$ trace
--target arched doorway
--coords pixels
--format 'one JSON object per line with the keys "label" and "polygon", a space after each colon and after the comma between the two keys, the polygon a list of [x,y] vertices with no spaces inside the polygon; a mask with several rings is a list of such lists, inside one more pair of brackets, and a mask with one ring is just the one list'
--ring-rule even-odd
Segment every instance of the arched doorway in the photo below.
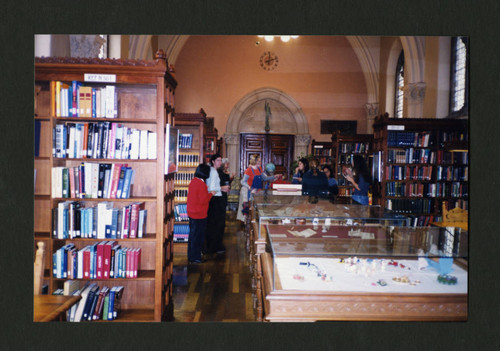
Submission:
{"label": "arched doorway", "polygon": [[[240,174],[240,133],[273,134],[294,135],[294,145],[292,159],[308,153],[308,148],[311,138],[309,134],[308,123],[306,118],[301,108],[295,100],[287,94],[277,89],[266,87],[251,92],[242,98],[233,108],[229,116],[224,137],[226,145],[226,153],[230,162],[231,171]],[[271,115],[268,122],[269,129],[268,133],[265,132],[266,120],[265,106],[266,102],[269,104]]]}

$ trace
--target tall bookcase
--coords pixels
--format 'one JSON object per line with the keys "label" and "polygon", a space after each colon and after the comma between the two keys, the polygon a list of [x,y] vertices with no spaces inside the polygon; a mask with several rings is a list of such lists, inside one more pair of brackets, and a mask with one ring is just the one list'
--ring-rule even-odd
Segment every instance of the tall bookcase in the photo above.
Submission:
{"label": "tall bookcase", "polygon": [[204,127],[204,155],[203,159],[205,163],[209,163],[211,156],[217,153],[221,153],[220,147],[218,143],[218,132],[214,125],[214,117],[207,117]]}
{"label": "tall bookcase", "polygon": [[326,142],[316,141],[314,138],[311,143],[311,153],[314,157],[318,159],[320,165],[328,165],[333,166],[335,161],[336,151],[335,153],[334,145],[330,142]]}
{"label": "tall bookcase", "polygon": [[[176,219],[174,226],[174,235],[173,240],[177,243],[186,243],[187,241],[189,232],[188,227],[188,221],[186,205],[187,197],[187,192],[190,180],[194,177],[194,173],[197,166],[204,161],[204,131],[206,120],[206,114],[201,108],[199,113],[184,113],[176,112],[174,118],[174,125],[179,131],[180,138],[179,145],[179,160],[177,172],[175,176],[175,197]],[[176,248],[181,247],[176,244]]]}
{"label": "tall bookcase", "polygon": [[468,209],[468,121],[463,119],[440,119],[390,118],[386,114],[378,117],[373,125],[374,131],[374,163],[373,172],[375,180],[374,195],[376,203],[399,213],[407,214],[412,220],[413,225],[424,226],[441,220],[442,202],[446,201],[449,209],[460,207],[464,209]]}
{"label": "tall bookcase", "polygon": [[332,149],[336,152],[335,157],[334,172],[337,182],[338,182],[339,192],[338,196],[345,197],[351,196],[354,190],[352,186],[342,175],[342,167],[351,167],[351,160],[353,155],[360,155],[364,157],[368,167],[371,167],[371,160],[370,156],[372,151],[373,135],[371,134],[342,135],[339,133],[332,134]]}
{"label": "tall bookcase", "polygon": [[[44,280],[50,294],[62,287],[67,279],[57,278],[52,271],[56,263],[54,255],[60,248],[69,244],[80,250],[92,245],[112,241],[126,248],[141,250],[137,277],[122,278],[80,279],[97,283],[100,287],[125,286],[118,321],[157,321],[172,319],[172,226],[166,219],[173,206],[166,200],[173,191],[173,179],[164,176],[164,156],[165,124],[168,119],[167,105],[171,107],[176,82],[166,70],[166,56],[159,50],[154,61],[69,58],[35,58],[35,135],[38,152],[35,156],[34,236],[35,242],[44,241],[47,247]],[[74,153],[86,139],[84,134],[74,138],[76,147],[72,153],[67,152],[71,144],[67,143],[68,149],[62,148],[57,138],[53,141],[53,134],[59,126],[79,125],[87,132],[90,125],[107,125],[111,134],[112,126],[135,130],[148,131],[149,153],[146,158],[131,159],[124,153],[101,152],[86,154],[84,150]],[[112,225],[104,238],[98,238],[99,229],[84,236],[80,221],[82,214],[75,211],[73,221],[69,221],[69,228],[59,227],[59,218],[52,215],[60,205],[68,202],[86,208],[105,206],[121,209],[140,202],[147,211],[146,232],[133,238],[115,237]],[[55,168],[75,169],[83,163],[90,164],[128,165],[135,173],[129,197],[125,198],[96,196],[92,191],[85,194],[70,191],[70,187],[53,176]],[[97,104],[90,105],[89,114],[80,111],[81,102],[74,111],[68,96],[69,109],[65,108],[65,95],[59,93],[58,87],[72,86],[73,82],[77,82],[83,87],[92,87],[102,99],[109,92],[108,107],[113,106],[108,116]],[[62,197],[55,190],[59,185],[68,190]],[[102,223],[103,217],[97,217],[93,230]],[[98,143],[96,138],[94,144],[99,151],[105,143]]]}

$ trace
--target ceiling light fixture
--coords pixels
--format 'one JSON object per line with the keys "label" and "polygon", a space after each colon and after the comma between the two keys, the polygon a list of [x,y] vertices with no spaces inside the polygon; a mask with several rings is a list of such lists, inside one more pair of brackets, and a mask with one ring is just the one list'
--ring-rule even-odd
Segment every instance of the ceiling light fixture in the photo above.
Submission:
{"label": "ceiling light fixture", "polygon": [[263,38],[268,42],[269,42],[273,41],[275,37],[280,37],[283,42],[287,42],[291,40],[289,39],[296,39],[300,36],[294,35],[293,36],[287,35],[280,36],[268,35],[258,35],[259,38]]}

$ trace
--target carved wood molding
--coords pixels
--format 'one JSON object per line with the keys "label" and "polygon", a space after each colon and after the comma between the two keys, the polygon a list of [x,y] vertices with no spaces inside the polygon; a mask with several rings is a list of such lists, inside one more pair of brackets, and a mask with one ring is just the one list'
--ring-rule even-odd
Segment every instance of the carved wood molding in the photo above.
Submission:
{"label": "carved wood molding", "polygon": [[[67,57],[35,57],[35,63],[65,64],[92,64],[105,65],[128,66],[134,66],[153,67],[159,64],[159,60],[144,60],[122,59],[113,59],[107,58],[105,59],[95,58]],[[164,57],[158,56],[159,59],[165,59]]]}

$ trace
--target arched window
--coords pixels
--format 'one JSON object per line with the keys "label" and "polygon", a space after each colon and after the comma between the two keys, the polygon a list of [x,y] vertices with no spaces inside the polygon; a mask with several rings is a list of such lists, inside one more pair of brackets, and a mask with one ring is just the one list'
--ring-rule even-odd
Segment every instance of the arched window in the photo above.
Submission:
{"label": "arched window", "polygon": [[397,119],[403,117],[403,101],[404,93],[402,89],[404,86],[404,51],[402,50],[400,54],[396,68],[395,93],[395,98],[394,115]]}
{"label": "arched window", "polygon": [[450,117],[459,117],[468,115],[468,75],[469,67],[468,63],[469,59],[469,52],[468,37],[452,37],[451,55],[450,96]]}

